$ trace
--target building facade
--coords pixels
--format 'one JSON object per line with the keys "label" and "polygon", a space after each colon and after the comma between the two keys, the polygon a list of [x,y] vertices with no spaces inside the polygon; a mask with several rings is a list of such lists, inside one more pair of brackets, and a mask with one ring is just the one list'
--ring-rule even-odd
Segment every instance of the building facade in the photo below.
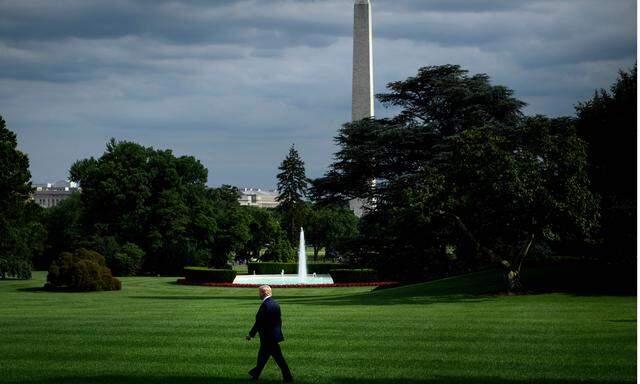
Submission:
{"label": "building facade", "polygon": [[74,193],[80,191],[80,189],[75,182],[59,181],[58,182],[52,183],[34,184],[33,200],[42,207],[47,208],[54,207]]}
{"label": "building facade", "polygon": [[240,191],[239,204],[245,206],[254,206],[264,208],[276,208],[278,205],[276,198],[278,194],[276,190],[265,190],[250,188],[241,188]]}

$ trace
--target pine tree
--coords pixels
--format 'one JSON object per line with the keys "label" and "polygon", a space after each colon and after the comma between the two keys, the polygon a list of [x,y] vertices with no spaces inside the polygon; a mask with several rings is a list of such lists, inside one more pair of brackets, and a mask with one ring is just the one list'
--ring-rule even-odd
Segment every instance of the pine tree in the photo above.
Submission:
{"label": "pine tree", "polygon": [[277,176],[278,182],[278,195],[276,199],[279,204],[278,208],[282,216],[284,227],[288,229],[289,239],[292,243],[295,239],[306,210],[306,205],[303,199],[307,196],[308,183],[309,181],[305,174],[304,163],[300,157],[293,143],[288,154],[279,167],[280,172]]}

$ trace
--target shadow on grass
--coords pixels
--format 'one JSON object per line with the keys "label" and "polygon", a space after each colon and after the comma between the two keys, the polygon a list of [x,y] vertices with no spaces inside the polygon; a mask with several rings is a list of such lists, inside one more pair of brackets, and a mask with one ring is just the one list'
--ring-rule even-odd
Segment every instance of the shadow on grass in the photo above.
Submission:
{"label": "shadow on grass", "polygon": [[25,292],[50,292],[46,290],[45,291],[44,287],[40,286],[36,287],[31,287],[21,288],[17,288],[18,291]]}
{"label": "shadow on grass", "polygon": [[[7,384],[95,384],[136,384],[140,383],[149,384],[207,384],[218,383],[222,384],[241,383],[250,383],[255,382],[248,379],[236,378],[175,376],[149,377],[113,375],[105,376],[86,376],[82,377],[64,376],[30,380],[6,381]],[[520,379],[470,376],[466,377],[457,377],[442,376],[434,378],[414,379],[400,379],[392,378],[376,379],[345,377],[326,378],[326,383],[363,384],[367,383],[378,384],[396,383],[415,384],[446,384],[463,383],[486,384],[534,383],[543,384],[582,384],[586,382],[594,384],[631,383],[635,381],[607,380],[562,379],[550,379],[534,378]],[[316,383],[320,379],[321,383],[323,378],[318,378],[311,381],[297,380],[293,382],[302,384],[307,383]],[[260,380],[261,383],[280,383],[280,380]]]}
{"label": "shadow on grass", "polygon": [[[441,303],[475,303],[493,301],[495,297],[481,294],[496,292],[502,285],[501,275],[493,271],[488,271],[424,283],[350,294],[331,292],[327,294],[303,295],[286,294],[286,289],[274,289],[274,297],[282,304],[341,306],[364,305],[374,306],[393,305],[421,305]],[[259,302],[257,296],[252,294],[246,295],[157,295],[129,296],[134,299],[163,300],[229,300],[253,302]]]}
{"label": "shadow on grass", "polygon": [[[428,296],[403,296],[381,297],[369,294],[355,294],[353,295],[327,296],[273,296],[282,304],[320,305],[333,306],[339,306],[343,305],[347,306],[358,305],[380,306],[387,305],[424,305],[440,303],[475,303],[493,301],[494,297],[480,297],[468,295]],[[207,300],[225,300],[249,302],[259,304],[259,299],[253,297],[233,296],[171,296],[130,296],[129,298],[135,299],[158,300],[186,300],[190,301]]]}
{"label": "shadow on grass", "polygon": [[[246,296],[222,295],[152,295],[130,296],[128,298],[137,299],[162,300],[232,300],[236,301],[238,300],[255,302],[259,304],[261,301],[257,294]],[[273,297],[280,301],[303,298],[306,299],[325,298],[328,296],[322,295],[299,296],[291,295],[278,295]]]}

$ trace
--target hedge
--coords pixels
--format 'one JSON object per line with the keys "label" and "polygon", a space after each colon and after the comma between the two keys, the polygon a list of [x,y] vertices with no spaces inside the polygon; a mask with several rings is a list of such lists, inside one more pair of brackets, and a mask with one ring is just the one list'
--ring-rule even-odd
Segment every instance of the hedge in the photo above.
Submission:
{"label": "hedge", "polygon": [[335,284],[336,283],[345,283],[368,282],[372,282],[377,281],[377,274],[375,270],[371,269],[331,269],[329,272]]}
{"label": "hedge", "polygon": [[184,274],[187,280],[203,282],[213,282],[232,283],[236,276],[237,271],[226,269],[211,269],[204,267],[184,267]]}
{"label": "hedge", "polygon": [[[283,269],[285,274],[298,274],[298,263],[272,262],[251,262],[247,264],[249,274],[260,274],[258,275],[267,274],[280,274]],[[315,273],[320,274],[329,274],[330,270],[344,268],[344,264],[334,263],[307,263],[307,269],[309,274]]]}

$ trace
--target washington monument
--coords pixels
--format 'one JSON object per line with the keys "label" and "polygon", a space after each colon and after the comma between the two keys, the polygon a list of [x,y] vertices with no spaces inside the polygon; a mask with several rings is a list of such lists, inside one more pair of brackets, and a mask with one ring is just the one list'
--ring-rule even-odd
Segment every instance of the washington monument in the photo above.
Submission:
{"label": "washington monument", "polygon": [[[373,58],[372,45],[373,41],[371,10],[370,0],[356,0],[354,6],[353,60],[352,107],[352,121],[357,121],[374,116],[373,69]],[[364,201],[361,199],[354,199],[349,201],[349,206],[356,216],[361,217],[364,212]]]}
{"label": "washington monument", "polygon": [[371,5],[369,0],[356,0],[354,6],[353,60],[352,109],[352,120],[355,121],[374,116],[373,72],[372,32],[371,13]]}

